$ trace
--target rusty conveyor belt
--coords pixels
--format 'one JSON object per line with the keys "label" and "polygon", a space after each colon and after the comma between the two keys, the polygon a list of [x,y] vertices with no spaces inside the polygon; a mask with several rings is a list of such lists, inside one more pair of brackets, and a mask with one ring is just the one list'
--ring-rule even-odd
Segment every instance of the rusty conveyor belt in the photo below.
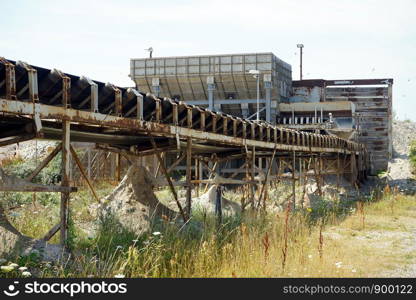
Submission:
{"label": "rusty conveyor belt", "polygon": [[[119,87],[109,83],[94,81],[86,77],[67,74],[55,69],[48,69],[0,58],[0,132],[0,139],[15,138],[22,140],[32,138],[32,134],[41,137],[58,138],[62,120],[71,120],[71,128],[78,132],[84,132],[83,141],[91,137],[91,142],[104,143],[116,147],[139,151],[150,147],[149,136],[153,136],[159,145],[174,145],[180,140],[191,138],[201,147],[208,144],[211,148],[207,152],[212,153],[212,146],[219,146],[218,151],[235,152],[254,147],[258,150],[267,151],[294,151],[308,153],[345,153],[366,154],[366,148],[361,144],[335,137],[298,131],[274,126],[268,123],[251,121],[166,98],[158,98],[151,94],[144,94],[132,88]],[[40,121],[37,127],[38,133],[34,133],[31,125],[36,124],[36,120]],[[100,139],[94,141],[94,136]]]}

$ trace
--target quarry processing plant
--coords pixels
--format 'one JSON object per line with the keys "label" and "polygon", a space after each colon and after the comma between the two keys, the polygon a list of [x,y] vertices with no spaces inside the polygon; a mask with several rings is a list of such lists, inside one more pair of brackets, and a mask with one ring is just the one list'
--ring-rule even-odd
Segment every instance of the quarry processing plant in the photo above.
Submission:
{"label": "quarry processing plant", "polygon": [[[371,155],[372,173],[386,170],[388,161],[392,153],[392,79],[336,80],[325,80],[324,79],[292,81],[292,66],[270,53],[238,54],[146,58],[130,59],[130,76],[140,91],[152,93],[160,97],[167,97],[246,119],[256,120],[257,101],[260,107],[260,119],[287,128],[324,133],[350,139],[365,144]],[[260,74],[251,74],[254,69]]]}

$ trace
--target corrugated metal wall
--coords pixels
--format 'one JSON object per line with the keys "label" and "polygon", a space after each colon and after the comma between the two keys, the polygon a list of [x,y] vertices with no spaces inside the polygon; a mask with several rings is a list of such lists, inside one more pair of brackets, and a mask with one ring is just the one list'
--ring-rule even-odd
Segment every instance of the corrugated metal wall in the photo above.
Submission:
{"label": "corrugated metal wall", "polygon": [[326,101],[352,101],[356,107],[357,121],[359,129],[359,142],[366,144],[371,156],[373,174],[374,173],[387,170],[388,162],[392,154],[392,85],[390,84],[383,87],[356,86],[348,87],[326,87]]}

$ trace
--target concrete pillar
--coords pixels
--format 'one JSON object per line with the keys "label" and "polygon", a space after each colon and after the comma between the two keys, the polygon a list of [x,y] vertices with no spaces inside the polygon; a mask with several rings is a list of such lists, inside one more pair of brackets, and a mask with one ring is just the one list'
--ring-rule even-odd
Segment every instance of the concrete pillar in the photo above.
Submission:
{"label": "concrete pillar", "polygon": [[248,118],[249,116],[249,107],[248,103],[241,103],[241,107],[242,115],[243,118]]}
{"label": "concrete pillar", "polygon": [[152,92],[155,96],[159,97],[160,93],[160,82],[159,78],[152,78]]}
{"label": "concrete pillar", "polygon": [[207,78],[207,82],[208,100],[208,109],[213,111],[214,109],[214,98],[215,84],[214,77],[212,76],[208,76]]}
{"label": "concrete pillar", "polygon": [[266,103],[265,102],[266,112],[266,121],[271,123],[274,124],[276,123],[276,114],[277,102],[272,106],[271,93],[272,89],[272,85],[271,74],[264,74],[263,80],[264,82],[265,95],[265,99]]}

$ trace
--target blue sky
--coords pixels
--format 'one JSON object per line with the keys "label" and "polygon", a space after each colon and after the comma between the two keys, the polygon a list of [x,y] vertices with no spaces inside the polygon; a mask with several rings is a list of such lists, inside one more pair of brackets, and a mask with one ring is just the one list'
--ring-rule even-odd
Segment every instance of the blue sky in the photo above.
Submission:
{"label": "blue sky", "polygon": [[285,0],[229,1],[225,0],[195,1],[180,0],[162,1],[111,1],[107,0],[95,1],[82,0],[60,1],[41,0],[35,1],[11,0],[0,0],[0,56],[26,61],[31,64],[58,69],[72,74],[85,75],[93,79],[125,86],[133,85],[129,78],[129,59],[133,57],[147,57],[147,52],[143,50],[151,45],[154,49],[154,56],[217,54],[247,52],[274,52],[278,57],[292,65],[294,79],[299,79],[297,43],[304,43],[304,79],[318,78],[329,79],[394,78],[393,95],[393,108],[399,118],[416,120],[416,0],[385,1],[381,0],[327,0],[309,1]]}

